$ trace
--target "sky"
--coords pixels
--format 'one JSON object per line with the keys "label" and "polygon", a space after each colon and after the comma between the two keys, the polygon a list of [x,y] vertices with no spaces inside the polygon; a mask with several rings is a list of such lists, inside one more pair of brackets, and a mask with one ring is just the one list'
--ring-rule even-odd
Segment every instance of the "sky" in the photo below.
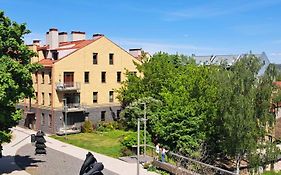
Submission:
{"label": "sky", "polygon": [[69,33],[72,31],[82,31],[86,32],[87,38],[91,38],[92,34],[97,33],[102,33],[114,42],[127,50],[130,48],[140,48],[152,54],[159,51],[167,52],[172,54],[199,55],[232,54],[251,53],[258,53],[265,52],[272,63],[281,63],[281,0],[168,0],[118,0],[44,0],[0,0],[0,10],[4,11],[6,16],[17,22],[27,24],[27,28],[33,32],[25,37],[26,43],[31,44],[33,39],[41,39],[44,44],[45,40],[45,34],[49,28],[56,28],[60,31],[65,31]]}

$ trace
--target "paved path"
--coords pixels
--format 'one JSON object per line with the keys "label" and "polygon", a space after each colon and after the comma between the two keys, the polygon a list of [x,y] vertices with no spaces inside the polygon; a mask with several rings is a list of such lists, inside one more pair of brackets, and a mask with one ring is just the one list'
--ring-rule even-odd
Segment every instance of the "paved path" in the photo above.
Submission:
{"label": "paved path", "polygon": [[[15,157],[15,161],[17,165],[21,168],[26,170],[26,171],[32,175],[44,175],[42,174],[55,175],[63,174],[72,175],[78,175],[81,167],[83,163],[83,160],[76,158],[72,156],[56,150],[47,147],[46,152],[47,150],[47,155],[34,155],[34,151],[35,147],[31,144],[27,144],[19,149]],[[103,170],[103,175],[119,175],[106,169]]]}
{"label": "paved path", "polygon": [[[3,150],[4,159],[0,160],[0,173],[17,174],[19,173],[23,175],[28,174],[24,171],[21,171],[19,167],[15,165],[14,159],[14,155],[15,155],[18,149],[24,146],[28,143],[30,143],[30,135],[36,132],[25,129],[18,127],[13,129],[13,134],[17,137],[10,143],[4,146]],[[122,175],[136,175],[136,164],[132,164],[124,162],[120,160],[103,155],[93,152],[92,153],[96,158],[98,162],[102,162],[105,168],[111,172]],[[49,137],[44,137],[47,141],[46,146],[51,149],[59,151],[72,156],[83,161],[85,157],[89,150],[84,149],[65,143],[59,141]],[[148,172],[144,169],[140,167],[140,175],[156,175],[156,173]],[[10,161],[4,161],[9,160]]]}

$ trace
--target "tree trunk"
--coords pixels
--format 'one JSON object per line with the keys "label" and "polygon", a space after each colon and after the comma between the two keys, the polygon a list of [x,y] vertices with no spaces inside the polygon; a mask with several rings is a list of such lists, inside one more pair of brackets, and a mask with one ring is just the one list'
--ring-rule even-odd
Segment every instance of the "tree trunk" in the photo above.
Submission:
{"label": "tree trunk", "polygon": [[240,171],[240,160],[241,162],[240,156],[237,156],[236,161],[236,174],[239,175]]}

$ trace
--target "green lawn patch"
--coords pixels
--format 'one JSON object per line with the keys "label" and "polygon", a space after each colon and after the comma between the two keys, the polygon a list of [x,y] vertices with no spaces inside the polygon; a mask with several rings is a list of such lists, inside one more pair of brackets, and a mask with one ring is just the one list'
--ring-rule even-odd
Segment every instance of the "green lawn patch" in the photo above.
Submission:
{"label": "green lawn patch", "polygon": [[67,139],[66,140],[64,136],[57,136],[55,135],[51,136],[51,137],[61,141],[86,149],[99,153],[116,158],[121,156],[121,152],[122,146],[120,142],[129,132],[124,131],[120,130],[111,130],[113,131],[104,132],[84,133],[69,135],[67,135]]}

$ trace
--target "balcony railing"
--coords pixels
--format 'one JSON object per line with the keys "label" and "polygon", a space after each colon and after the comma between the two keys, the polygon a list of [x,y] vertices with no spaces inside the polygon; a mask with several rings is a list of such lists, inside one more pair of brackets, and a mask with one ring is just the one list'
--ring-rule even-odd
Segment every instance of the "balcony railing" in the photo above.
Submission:
{"label": "balcony railing", "polygon": [[85,110],[84,106],[83,106],[79,103],[68,103],[66,104],[68,105],[64,106],[63,110],[69,112],[86,111]]}
{"label": "balcony railing", "polygon": [[57,82],[56,85],[56,90],[59,91],[67,91],[80,90],[80,82],[66,82],[68,83]]}

